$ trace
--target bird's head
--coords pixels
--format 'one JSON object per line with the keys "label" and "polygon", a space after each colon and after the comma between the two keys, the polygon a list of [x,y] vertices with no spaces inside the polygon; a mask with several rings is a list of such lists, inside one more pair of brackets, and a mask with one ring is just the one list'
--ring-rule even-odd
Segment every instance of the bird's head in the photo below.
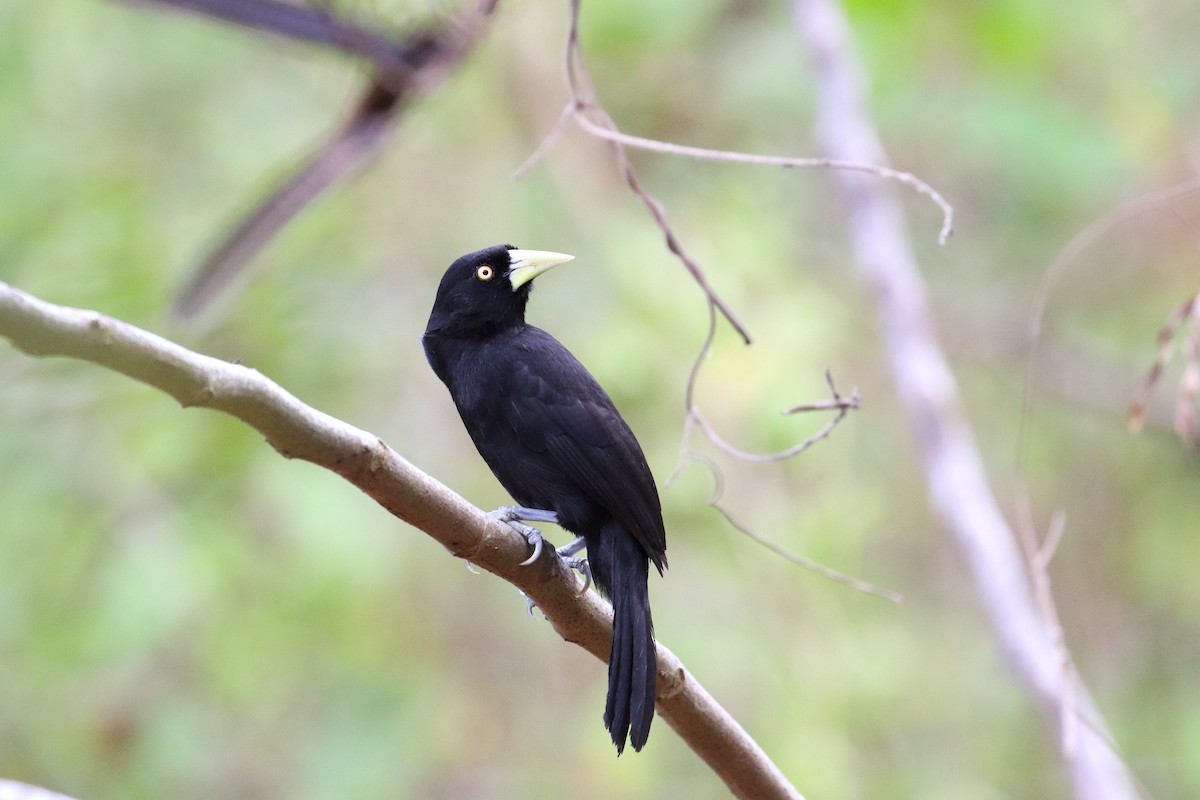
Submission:
{"label": "bird's head", "polygon": [[448,268],[439,285],[426,332],[460,336],[486,335],[510,326],[522,323],[533,279],[556,265],[572,260],[573,256],[544,251],[522,250],[509,245],[497,245],[461,256]]}

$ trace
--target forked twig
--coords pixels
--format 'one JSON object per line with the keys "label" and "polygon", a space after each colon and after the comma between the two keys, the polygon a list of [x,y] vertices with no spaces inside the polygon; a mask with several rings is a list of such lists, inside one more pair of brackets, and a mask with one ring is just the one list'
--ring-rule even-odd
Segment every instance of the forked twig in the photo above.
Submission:
{"label": "forked twig", "polygon": [[767,463],[785,460],[798,455],[829,436],[850,411],[859,409],[861,404],[858,389],[853,390],[849,397],[843,397],[836,388],[830,371],[826,369],[825,376],[832,396],[830,400],[819,401],[803,404],[784,410],[785,414],[824,410],[838,410],[837,414],[815,433],[798,443],[781,451],[766,454],[752,453],[736,447],[720,436],[699,410],[698,406],[692,406],[691,413],[695,421],[713,443],[725,453],[740,460],[755,463]]}
{"label": "forked twig", "polygon": [[1062,511],[1053,514],[1045,540],[1039,543],[1028,493],[1024,490],[1018,495],[1016,528],[1039,611],[1060,663],[1061,686],[1058,698],[1060,721],[1061,750],[1065,758],[1073,758],[1077,746],[1078,736],[1079,711],[1076,706],[1074,665],[1057,610],[1049,573],[1049,566],[1065,532],[1066,515]]}

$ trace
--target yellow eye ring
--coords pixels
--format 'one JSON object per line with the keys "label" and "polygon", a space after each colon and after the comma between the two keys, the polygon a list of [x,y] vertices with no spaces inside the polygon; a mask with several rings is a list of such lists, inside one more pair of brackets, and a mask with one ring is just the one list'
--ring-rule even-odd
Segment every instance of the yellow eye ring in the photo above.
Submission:
{"label": "yellow eye ring", "polygon": [[476,274],[477,278],[483,281],[490,281],[494,275],[494,271],[492,267],[487,265],[483,265],[478,268]]}

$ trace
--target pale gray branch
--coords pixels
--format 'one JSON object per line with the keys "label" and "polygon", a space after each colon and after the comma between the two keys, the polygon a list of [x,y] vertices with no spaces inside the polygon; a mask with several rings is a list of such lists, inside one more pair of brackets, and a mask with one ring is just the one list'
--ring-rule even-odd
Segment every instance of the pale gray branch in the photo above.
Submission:
{"label": "pale gray branch", "polygon": [[[405,460],[379,438],[310,407],[252,368],[201,355],[146,331],[95,312],[50,304],[0,282],[0,334],[30,356],[67,356],[107,367],[165,392],[187,407],[199,406],[231,414],[257,430],[282,456],[309,461],[339,474],[393,514],[439,541],[448,551],[512,583],[531,598],[562,637],[606,661],[611,641],[611,607],[594,593],[580,595],[575,578],[550,548],[530,567],[517,566],[530,554],[526,540]],[[802,798],[746,731],[711,697],[670,650],[658,644],[658,713],[739,798]]]}
{"label": "pale gray branch", "polygon": [[70,797],[36,786],[24,783],[0,778],[0,800],[74,800]]}
{"label": "pale gray branch", "polygon": [[[1057,648],[1051,622],[1040,612],[1016,539],[990,490],[974,436],[961,407],[956,382],[933,326],[926,289],[904,230],[903,214],[894,195],[884,183],[840,172],[852,242],[860,275],[874,292],[889,366],[917,445],[932,506],[961,549],[1001,647],[1026,690],[1035,698],[1058,738],[1078,799],[1093,800],[1137,797],[1130,774],[1103,734],[1101,719],[1077,675],[1062,668],[1063,649]],[[844,9],[834,0],[791,0],[797,27],[811,57],[817,92],[818,129],[827,154],[833,159],[884,164],[887,158],[865,103],[861,68],[849,34]],[[1065,701],[1093,723],[1063,731],[1060,712]]]}

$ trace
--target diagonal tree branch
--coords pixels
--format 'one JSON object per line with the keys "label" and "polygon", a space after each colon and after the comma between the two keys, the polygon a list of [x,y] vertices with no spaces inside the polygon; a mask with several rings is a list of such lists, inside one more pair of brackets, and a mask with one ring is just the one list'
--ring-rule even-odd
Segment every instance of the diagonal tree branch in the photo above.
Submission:
{"label": "diagonal tree branch", "polygon": [[[1137,798],[1131,775],[1107,739],[1101,719],[1078,675],[1064,661],[1065,646],[1059,647],[1053,632],[1054,621],[1041,613],[1015,535],[992,494],[974,436],[960,403],[956,381],[934,330],[926,288],[904,230],[903,212],[887,186],[844,172],[840,176],[849,220],[849,231],[861,277],[874,292],[889,365],[922,461],[929,501],[961,549],[1000,646],[1026,691],[1037,701],[1059,742],[1078,800]],[[817,130],[831,159],[886,163],[881,140],[867,110],[862,73],[843,8],[836,0],[791,0],[798,31],[811,56],[817,90]],[[1064,710],[1089,722],[1085,725],[1063,728]]]}
{"label": "diagonal tree branch", "polygon": [[[306,460],[340,475],[392,513],[440,542],[454,557],[463,558],[509,582],[525,593],[543,612],[560,636],[604,660],[609,656],[612,608],[594,593],[580,595],[575,578],[549,547],[531,567],[518,566],[530,553],[526,540],[405,460],[379,438],[308,406],[254,369],[202,355],[143,330],[98,313],[50,304],[0,282],[0,334],[30,356],[67,356],[101,365],[165,392],[186,407],[202,407],[230,414],[257,430],[284,457]],[[659,643],[657,712],[727,785],[735,797],[802,800],[802,796],[749,735],[690,674],[676,656]]]}
{"label": "diagonal tree branch", "polygon": [[270,0],[120,0],[131,4],[171,8],[324,47],[370,62],[374,75],[346,122],[226,234],[195,269],[175,301],[175,311],[184,317],[198,312],[251,261],[295,217],[335,185],[362,170],[415,97],[432,90],[464,61],[485,31],[495,0],[465,7],[457,16],[426,25],[394,38],[378,30],[336,17],[324,9]]}
{"label": "diagonal tree branch", "polygon": [[174,309],[178,315],[186,317],[197,313],[223,288],[245,269],[259,252],[295,217],[337,183],[358,172],[377,149],[386,133],[391,130],[401,107],[399,95],[374,81],[368,87],[356,110],[342,127],[250,212],[213,248],[190,276],[175,300]]}
{"label": "diagonal tree branch", "polygon": [[397,85],[411,81],[416,72],[402,46],[377,30],[337,18],[324,9],[274,0],[118,0],[131,6],[158,6],[194,14],[328,48],[372,61],[381,75],[386,75],[390,85]]}

